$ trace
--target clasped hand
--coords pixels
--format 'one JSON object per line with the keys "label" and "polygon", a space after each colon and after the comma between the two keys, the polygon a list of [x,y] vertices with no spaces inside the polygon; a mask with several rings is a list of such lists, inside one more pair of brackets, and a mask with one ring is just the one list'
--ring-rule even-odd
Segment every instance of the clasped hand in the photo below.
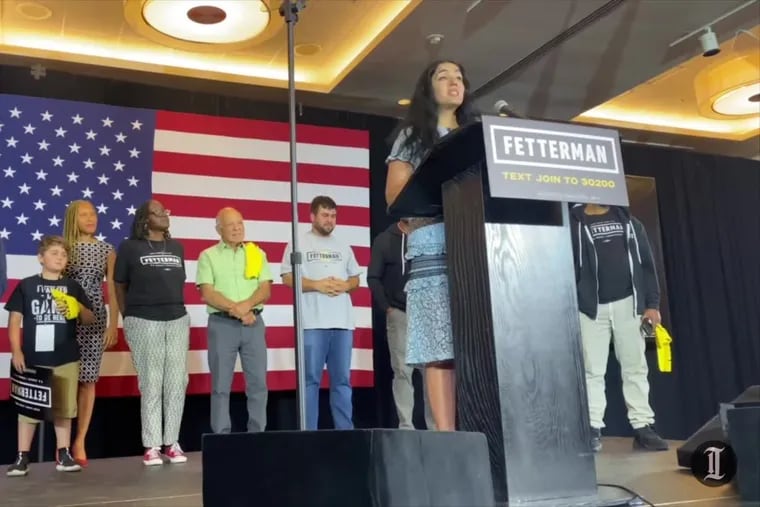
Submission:
{"label": "clasped hand", "polygon": [[228,312],[231,316],[236,318],[240,320],[245,325],[252,325],[255,323],[256,319],[255,315],[252,312],[252,308],[250,304],[245,302],[238,302],[233,305]]}
{"label": "clasped hand", "polygon": [[332,297],[345,293],[349,290],[349,281],[334,277],[328,277],[323,279],[319,280],[317,288],[318,287],[319,292]]}

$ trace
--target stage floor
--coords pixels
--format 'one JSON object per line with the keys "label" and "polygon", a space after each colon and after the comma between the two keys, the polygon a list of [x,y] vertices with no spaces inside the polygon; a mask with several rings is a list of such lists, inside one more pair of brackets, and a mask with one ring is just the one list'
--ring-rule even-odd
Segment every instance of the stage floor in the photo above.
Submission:
{"label": "stage floor", "polygon": [[[0,503],[5,507],[83,507],[87,506],[132,507],[202,507],[201,484],[201,457],[199,453],[190,453],[188,464],[145,468],[138,457],[93,460],[87,469],[79,473],[67,474],[56,472],[53,463],[32,464],[29,475],[21,478],[9,478],[4,475],[0,476]],[[675,451],[680,442],[671,441],[671,450],[667,452],[651,453],[632,451],[630,438],[604,438],[604,450],[597,456],[598,483],[618,484],[633,490],[657,506],[732,507],[749,507],[740,501],[732,486],[712,488],[701,485],[689,472],[678,470]],[[631,497],[624,493],[600,487],[600,498]]]}

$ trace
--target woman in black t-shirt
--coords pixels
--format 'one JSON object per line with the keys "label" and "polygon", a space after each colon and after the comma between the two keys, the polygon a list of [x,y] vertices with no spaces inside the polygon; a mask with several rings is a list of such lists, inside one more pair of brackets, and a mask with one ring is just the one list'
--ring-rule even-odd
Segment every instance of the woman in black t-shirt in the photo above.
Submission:
{"label": "woman in black t-shirt", "polygon": [[123,328],[137,374],[141,396],[142,439],[145,450],[143,461],[146,466],[164,464],[163,456],[171,463],[184,463],[187,459],[178,442],[188,380],[187,355],[189,344],[190,319],[184,304],[185,265],[183,245],[171,238],[169,232],[169,213],[160,202],[152,200],[145,203],[136,211],[130,238],[119,245],[114,275],[117,299],[123,318]]}

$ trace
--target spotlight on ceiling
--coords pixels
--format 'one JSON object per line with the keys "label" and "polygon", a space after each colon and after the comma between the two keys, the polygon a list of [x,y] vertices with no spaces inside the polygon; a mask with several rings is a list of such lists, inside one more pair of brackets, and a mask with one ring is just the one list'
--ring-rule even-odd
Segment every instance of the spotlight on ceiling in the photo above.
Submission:
{"label": "spotlight on ceiling", "polygon": [[710,57],[716,55],[721,51],[719,43],[716,34],[712,31],[711,27],[707,27],[705,33],[700,36],[699,38],[702,48],[704,57]]}
{"label": "spotlight on ceiling", "polygon": [[411,104],[411,100],[406,98],[402,98],[397,101],[398,104],[402,106],[407,106]]}

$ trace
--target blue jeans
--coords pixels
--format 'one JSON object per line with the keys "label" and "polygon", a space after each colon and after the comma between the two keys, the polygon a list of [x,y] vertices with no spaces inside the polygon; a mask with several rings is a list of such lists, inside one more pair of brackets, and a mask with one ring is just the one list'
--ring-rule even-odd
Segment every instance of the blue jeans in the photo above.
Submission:
{"label": "blue jeans", "polygon": [[353,429],[352,412],[352,390],[350,382],[350,374],[353,340],[353,331],[345,329],[305,329],[304,333],[306,400],[306,425],[308,430],[316,430],[318,426],[319,406],[319,391],[324,367],[326,363],[330,381],[330,403],[335,429]]}

